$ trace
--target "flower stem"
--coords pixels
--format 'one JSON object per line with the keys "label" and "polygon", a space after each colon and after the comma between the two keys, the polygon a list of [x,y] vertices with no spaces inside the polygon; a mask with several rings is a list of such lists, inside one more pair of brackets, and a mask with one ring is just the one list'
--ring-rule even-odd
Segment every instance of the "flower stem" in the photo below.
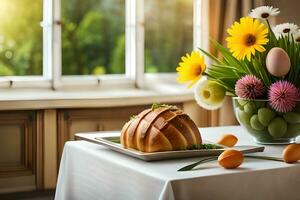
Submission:
{"label": "flower stem", "polygon": [[[183,167],[177,170],[178,171],[189,171],[196,167],[197,166],[201,164],[213,161],[218,159],[218,156],[214,156],[212,157],[204,158],[196,162],[189,165]],[[269,160],[283,162],[285,161],[281,158],[268,156],[264,156],[248,155],[244,155],[244,157],[248,158],[252,158],[265,160]]]}
{"label": "flower stem", "polygon": [[269,160],[283,162],[285,161],[281,158],[276,157],[264,156],[249,155],[245,155],[244,157],[249,158],[253,158],[265,160]]}
{"label": "flower stem", "polygon": [[181,168],[176,171],[189,171],[191,170],[200,164],[206,163],[212,161],[216,160],[219,158],[216,156],[212,157],[210,157],[202,159],[194,163]]}

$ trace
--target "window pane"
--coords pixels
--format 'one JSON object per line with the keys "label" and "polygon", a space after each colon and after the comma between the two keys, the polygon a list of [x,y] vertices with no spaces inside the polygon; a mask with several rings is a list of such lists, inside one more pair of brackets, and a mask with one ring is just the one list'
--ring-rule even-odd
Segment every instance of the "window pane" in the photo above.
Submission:
{"label": "window pane", "polygon": [[42,21],[42,0],[0,0],[0,76],[8,76],[13,75],[17,76],[26,75],[42,75],[42,29],[40,26],[40,21]]}
{"label": "window pane", "polygon": [[62,71],[63,75],[90,75],[113,74],[117,74],[124,73],[125,69],[125,0],[62,0],[62,12],[63,16],[62,35]]}
{"label": "window pane", "polygon": [[193,0],[145,0],[145,70],[150,73],[163,72],[175,72],[180,57],[193,49]]}

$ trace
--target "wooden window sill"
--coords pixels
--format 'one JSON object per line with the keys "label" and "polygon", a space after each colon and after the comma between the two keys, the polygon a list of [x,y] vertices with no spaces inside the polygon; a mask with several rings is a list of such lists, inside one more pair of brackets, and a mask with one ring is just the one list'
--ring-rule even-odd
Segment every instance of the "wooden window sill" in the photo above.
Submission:
{"label": "wooden window sill", "polygon": [[136,89],[132,88],[120,89],[109,89],[87,90],[62,90],[58,91],[37,89],[28,89],[0,90],[0,110],[45,109],[68,108],[90,108],[97,107],[99,108],[104,107],[127,106],[151,104],[157,102],[163,103],[182,102],[193,100],[193,94],[192,90],[188,90],[183,86],[165,84],[150,88],[151,89]]}

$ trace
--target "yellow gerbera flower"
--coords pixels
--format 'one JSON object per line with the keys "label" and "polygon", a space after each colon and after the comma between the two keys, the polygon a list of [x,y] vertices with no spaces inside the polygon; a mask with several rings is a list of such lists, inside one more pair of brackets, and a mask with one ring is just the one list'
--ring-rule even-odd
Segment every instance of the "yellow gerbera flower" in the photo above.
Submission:
{"label": "yellow gerbera flower", "polygon": [[182,60],[182,62],[180,62],[178,67],[176,69],[179,75],[177,79],[179,83],[184,83],[189,82],[191,83],[187,86],[190,87],[196,83],[201,77],[206,68],[206,66],[203,55],[200,55],[200,53],[196,51],[194,51],[190,54],[192,55],[187,54],[181,58]]}
{"label": "yellow gerbera flower", "polygon": [[254,55],[256,50],[260,52],[264,52],[266,50],[263,46],[269,41],[267,37],[268,32],[268,28],[262,23],[259,20],[248,17],[244,17],[240,19],[240,23],[236,22],[227,30],[230,36],[226,39],[228,48],[232,52],[233,56],[240,60],[244,60],[246,56],[250,62],[251,55]]}

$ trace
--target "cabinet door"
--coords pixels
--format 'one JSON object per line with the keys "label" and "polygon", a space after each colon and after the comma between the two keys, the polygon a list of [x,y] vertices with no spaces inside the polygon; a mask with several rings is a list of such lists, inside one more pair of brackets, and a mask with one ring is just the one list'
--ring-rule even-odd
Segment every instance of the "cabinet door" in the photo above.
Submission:
{"label": "cabinet door", "polygon": [[0,155],[0,193],[30,190],[35,190],[42,187],[42,171],[41,167],[42,139],[39,134],[37,134],[40,125],[37,121],[40,115],[40,112],[23,111],[11,111],[9,112],[0,112],[0,148],[1,146]]}

